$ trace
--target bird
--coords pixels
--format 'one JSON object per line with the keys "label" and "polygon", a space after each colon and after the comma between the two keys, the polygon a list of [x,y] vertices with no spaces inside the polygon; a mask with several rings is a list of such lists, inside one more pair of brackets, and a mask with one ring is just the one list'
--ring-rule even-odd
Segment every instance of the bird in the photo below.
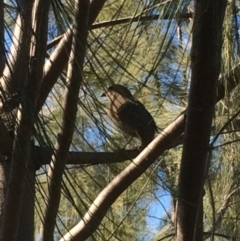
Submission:
{"label": "bird", "polygon": [[140,149],[145,148],[154,138],[155,134],[157,131],[157,127],[155,121],[151,115],[145,107],[140,101],[136,100],[129,90],[125,87],[119,84],[114,84],[108,88],[106,92],[101,95],[108,97],[110,101],[110,105],[108,113],[107,113],[109,117],[117,127],[121,129],[125,133],[133,137],[138,137],[141,141],[141,145]]}

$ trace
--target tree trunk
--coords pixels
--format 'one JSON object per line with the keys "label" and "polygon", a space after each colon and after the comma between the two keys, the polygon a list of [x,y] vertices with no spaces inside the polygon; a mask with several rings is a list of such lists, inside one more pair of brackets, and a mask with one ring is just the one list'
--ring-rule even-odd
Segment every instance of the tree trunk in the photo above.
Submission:
{"label": "tree trunk", "polygon": [[202,204],[204,179],[207,174],[207,155],[212,121],[216,101],[217,83],[221,65],[222,26],[227,0],[214,1],[210,0],[195,0],[195,14],[193,28],[193,36],[191,57],[192,71],[188,110],[187,114],[184,145],[180,170],[179,185],[177,227],[177,241],[186,241],[199,240],[202,235],[199,231],[203,232],[199,227],[203,226],[202,222]]}
{"label": "tree trunk", "polygon": [[27,174],[25,179],[24,188],[24,193],[22,201],[22,205],[21,207],[19,227],[18,234],[18,241],[33,241],[34,239],[34,211],[35,191],[35,178],[36,170],[33,158],[30,162],[28,167]]}
{"label": "tree trunk", "polygon": [[4,206],[7,189],[8,179],[9,181],[10,165],[10,160],[6,157],[2,155],[0,155],[0,195],[0,228],[2,224],[2,218],[3,208]]}

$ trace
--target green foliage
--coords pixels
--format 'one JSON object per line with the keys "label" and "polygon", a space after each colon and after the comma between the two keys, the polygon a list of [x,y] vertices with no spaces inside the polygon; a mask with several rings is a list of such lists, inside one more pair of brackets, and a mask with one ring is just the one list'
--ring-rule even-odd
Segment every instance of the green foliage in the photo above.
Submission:
{"label": "green foliage", "polygon": [[[80,92],[78,106],[78,116],[75,126],[75,131],[71,147],[71,151],[115,151],[124,148],[128,149],[139,146],[139,141],[125,136],[112,124],[107,116],[108,101],[100,97],[110,84],[119,83],[128,87],[131,91],[146,107],[154,118],[159,128],[162,129],[187,107],[187,101],[190,76],[191,21],[187,19],[177,19],[178,14],[185,11],[190,1],[167,1],[163,2],[155,1],[146,2],[140,1],[111,1],[107,2],[97,19],[96,23],[108,22],[108,26],[96,27],[89,31],[88,46],[83,73],[84,79]],[[93,240],[156,240],[172,238],[175,228],[170,216],[175,213],[170,204],[177,196],[177,186],[182,147],[178,147],[166,152],[148,171],[120,196],[108,212],[97,231],[93,235]],[[204,227],[207,239],[214,227],[216,232],[226,235],[229,239],[239,236],[239,143],[239,119],[233,120],[221,131],[222,126],[239,110],[239,86],[230,94],[226,89],[227,97],[216,106],[216,116],[212,135],[212,139],[219,133],[219,137],[213,146],[212,156],[205,189],[206,193],[204,197]],[[56,237],[59,238],[78,222],[92,203],[95,198],[112,179],[130,163],[129,162],[108,165],[104,164],[93,166],[67,165],[64,177],[61,202],[57,222]],[[61,123],[61,115],[64,110],[62,104],[67,86],[66,69],[62,69],[62,75],[52,90],[40,114],[36,129],[35,141],[41,146],[54,146]],[[228,82],[228,74],[239,62],[239,22],[238,3],[230,1],[228,5],[224,26],[224,36],[222,58],[222,71],[223,81]],[[71,24],[73,17],[73,1],[53,1],[49,19],[49,40],[63,33]],[[46,195],[48,178],[45,167],[40,170],[36,185],[36,235],[40,232],[44,206],[48,201]],[[149,214],[155,208],[160,210],[154,218]],[[121,18],[130,18],[125,23],[113,22]],[[12,27],[11,19],[7,19],[9,32]],[[146,16],[158,16],[153,19],[139,19]],[[155,228],[148,227],[151,221],[157,224]],[[179,28],[182,32],[180,37],[176,34]],[[163,202],[165,193],[170,196]],[[215,240],[224,240],[219,235]],[[139,16],[137,22],[133,17]],[[240,78],[237,74],[235,81]],[[50,49],[49,54],[54,50]]]}
{"label": "green foliage", "polygon": [[[104,21],[110,22],[115,19],[130,18],[127,22],[94,29],[89,32],[88,47],[84,69],[84,81],[80,89],[78,115],[71,151],[114,151],[124,148],[128,149],[139,146],[139,141],[125,136],[112,124],[106,114],[109,102],[99,96],[113,83],[119,83],[128,87],[131,91],[146,107],[153,116],[158,126],[162,129],[186,107],[187,88],[189,77],[189,42],[183,43],[177,36],[178,21],[173,18],[177,16],[179,9],[184,9],[187,3],[181,2],[174,4],[167,2],[159,3],[158,1],[146,3],[139,1],[108,1],[98,17],[97,24]],[[169,219],[161,222],[164,212],[170,212],[168,203],[169,198],[162,202],[165,193],[171,194],[176,198],[176,188],[180,154],[180,148],[178,152],[173,151],[169,152],[152,168],[121,195],[108,212],[97,231],[93,235],[93,240],[144,240],[150,238],[154,235],[155,230],[149,227],[150,213],[155,206],[162,209],[156,215],[154,223],[163,228],[170,223]],[[57,220],[56,237],[60,237],[76,224],[88,209],[98,194],[122,170],[130,163],[129,162],[122,164],[118,164],[90,166],[67,166],[64,177],[61,202]],[[61,76],[51,92],[42,110],[39,126],[36,130],[36,139],[40,145],[54,146],[60,126],[63,109],[62,103],[66,88],[66,72],[64,68]],[[55,0],[50,13],[49,39],[63,32],[70,26],[73,15],[71,3],[64,2],[64,8]],[[48,200],[45,194],[48,188],[48,180],[45,167],[39,175],[37,185],[36,212],[36,235],[40,232],[41,223],[43,216],[42,211]],[[190,22],[186,19],[182,19],[180,26],[185,34],[189,34]],[[149,19],[134,21],[130,20],[137,15],[145,16],[160,15],[154,20]],[[164,19],[167,13],[173,15],[168,19]]]}

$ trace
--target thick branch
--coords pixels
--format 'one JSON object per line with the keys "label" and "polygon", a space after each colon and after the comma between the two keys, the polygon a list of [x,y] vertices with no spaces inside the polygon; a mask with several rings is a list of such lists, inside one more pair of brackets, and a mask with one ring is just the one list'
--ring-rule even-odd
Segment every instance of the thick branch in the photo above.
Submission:
{"label": "thick branch", "polygon": [[[67,64],[71,48],[72,38],[72,34],[71,27],[64,35],[60,42],[58,47],[55,50],[50,57],[50,59],[46,64],[44,70],[44,77],[40,92],[40,95],[37,106],[37,111],[41,111],[40,110],[45,102],[49,93],[56,82],[62,71],[65,65]],[[106,0],[92,0],[90,6],[89,14],[88,27],[92,25],[103,6]]]}
{"label": "thick branch", "polygon": [[54,231],[57,214],[61,196],[61,188],[62,176],[64,171],[68,153],[72,140],[75,124],[77,112],[78,99],[80,86],[83,80],[83,67],[87,43],[89,7],[90,3],[89,0],[76,0],[75,5],[75,20],[73,30],[73,40],[70,58],[70,64],[68,65],[67,80],[68,83],[64,103],[64,110],[62,118],[62,125],[56,146],[55,145],[56,153],[52,159],[48,173],[49,179],[49,188],[48,203],[45,211],[45,215],[43,223],[43,229],[42,240],[45,241],[54,240]]}
{"label": "thick branch", "polygon": [[[15,75],[9,77],[14,79],[14,81],[18,80],[15,84],[21,84],[21,89],[20,93],[22,94],[22,106],[18,113],[18,125],[16,129],[16,136],[14,141],[9,184],[4,207],[1,236],[1,240],[7,240],[12,241],[16,240],[18,232],[20,212],[24,190],[24,187],[26,175],[26,168],[28,165],[28,161],[30,150],[32,131],[34,120],[32,112],[35,108],[36,94],[32,88],[31,90],[32,85],[30,76],[32,74],[25,61],[29,62],[25,55],[29,52],[30,35],[31,18],[33,3],[33,1],[19,1],[21,4],[18,18],[21,24],[20,26],[16,26],[17,30],[20,35],[20,41],[18,44],[25,46],[19,49],[20,53],[15,53],[14,60],[14,66],[17,66],[19,72],[13,74]],[[21,62],[23,62],[25,67],[24,71],[20,70]],[[24,55],[24,60],[20,58],[21,54]],[[26,40],[27,44],[22,42]],[[25,53],[21,53],[24,49]],[[19,79],[19,77],[23,77],[23,79]],[[9,86],[7,86],[9,92]]]}
{"label": "thick branch", "polygon": [[206,160],[208,149],[212,120],[214,113],[214,109],[217,97],[216,94],[218,77],[220,72],[221,60],[222,34],[222,26],[227,0],[216,1],[202,0],[204,1],[196,0],[195,3],[196,8],[193,29],[193,36],[191,57],[192,69],[192,73],[186,124],[184,144],[180,170],[179,185],[178,192],[179,190],[177,225],[177,241],[196,240],[200,240],[203,232],[199,228],[200,226],[202,230],[202,213],[201,209],[203,194],[204,175],[206,174],[207,163]]}
{"label": "thick branch", "polygon": [[[47,43],[48,25],[48,16],[50,4],[49,0],[45,1],[35,0],[35,3],[33,15],[33,24],[32,28],[34,33],[32,37],[31,46],[31,57],[34,57],[36,60],[36,65],[37,69],[35,71],[35,76],[31,76],[34,80],[35,78],[38,83],[42,81],[43,73],[43,68],[45,60],[46,54],[45,56]],[[37,84],[37,88],[38,86],[40,84]]]}
{"label": "thick branch", "polygon": [[[128,160],[130,160],[134,158],[139,154],[139,150],[138,149],[135,149],[131,150],[122,150],[118,152],[72,152],[74,151],[68,152],[66,159],[66,164],[69,164],[74,165],[72,164],[81,165],[89,165],[106,164],[122,162]],[[49,164],[54,151],[52,148],[40,147],[34,147],[33,157],[38,165],[39,166]]]}
{"label": "thick branch", "polygon": [[31,14],[33,4],[33,0],[29,1],[18,1],[19,6],[19,11],[14,30],[12,41],[11,49],[9,55],[8,62],[5,66],[4,70],[3,75],[0,80],[1,85],[4,90],[9,94],[15,93],[19,88],[23,87],[23,83],[27,75],[27,71],[21,71],[28,69],[29,61],[28,56],[29,58],[29,53],[31,30]]}
{"label": "thick branch", "polygon": [[[33,120],[27,128],[31,129],[36,117],[36,113],[35,109],[41,81],[42,81],[43,69],[45,58],[47,38],[48,20],[48,16],[50,4],[49,0],[42,1],[40,0],[35,0],[34,3],[32,15],[33,15],[32,26],[33,33],[32,38],[30,51],[31,61],[31,68],[27,86],[26,87],[26,101],[30,103],[24,106],[30,110],[28,110],[30,114],[29,117]],[[34,213],[35,185],[36,163],[33,158],[29,158],[29,162],[26,168],[26,175],[23,192],[24,192],[22,202],[20,216],[19,228],[18,235],[18,241],[34,240]]]}
{"label": "thick branch", "polygon": [[41,86],[40,93],[37,105],[37,111],[39,112],[43,105],[48,95],[52,89],[58,78],[62,72],[64,67],[66,66],[71,48],[72,40],[72,27],[70,27],[67,32],[63,35],[59,44],[50,57],[46,62],[44,68],[44,77]]}
{"label": "thick branch", "polygon": [[0,77],[2,74],[2,72],[4,68],[5,62],[5,54],[4,37],[4,1],[2,0],[0,0]]}

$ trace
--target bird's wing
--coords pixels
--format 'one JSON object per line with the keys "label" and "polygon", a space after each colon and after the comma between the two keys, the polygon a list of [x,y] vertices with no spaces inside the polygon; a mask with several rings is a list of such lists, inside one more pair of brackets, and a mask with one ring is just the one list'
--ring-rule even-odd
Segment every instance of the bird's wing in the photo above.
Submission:
{"label": "bird's wing", "polygon": [[123,123],[133,130],[139,134],[142,130],[146,130],[150,128],[152,130],[156,131],[156,125],[151,115],[140,101],[129,101],[120,107],[118,111],[119,118],[121,121]]}

